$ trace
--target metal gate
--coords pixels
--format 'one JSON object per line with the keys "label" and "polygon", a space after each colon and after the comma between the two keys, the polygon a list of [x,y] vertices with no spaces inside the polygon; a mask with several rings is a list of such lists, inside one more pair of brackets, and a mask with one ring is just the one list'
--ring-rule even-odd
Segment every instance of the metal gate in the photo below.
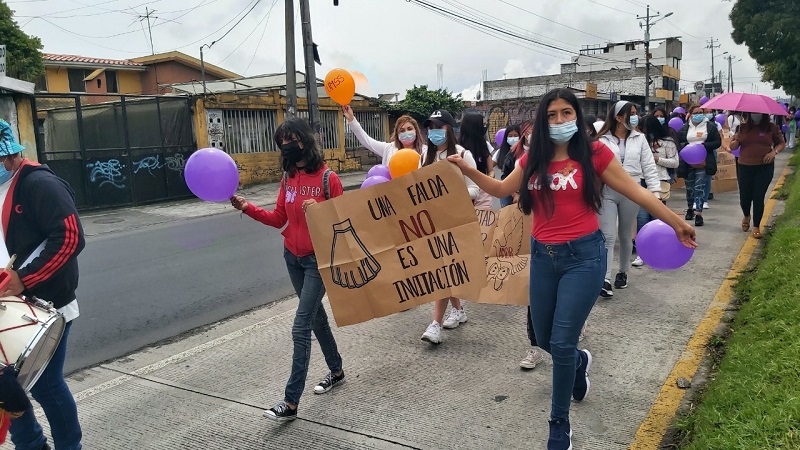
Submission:
{"label": "metal gate", "polygon": [[45,163],[60,177],[69,182],[76,194],[76,203],[79,209],[127,206],[192,196],[184,181],[184,169],[186,161],[196,147],[192,126],[192,111],[190,97],[150,96],[49,94],[41,93],[36,95],[39,161]]}

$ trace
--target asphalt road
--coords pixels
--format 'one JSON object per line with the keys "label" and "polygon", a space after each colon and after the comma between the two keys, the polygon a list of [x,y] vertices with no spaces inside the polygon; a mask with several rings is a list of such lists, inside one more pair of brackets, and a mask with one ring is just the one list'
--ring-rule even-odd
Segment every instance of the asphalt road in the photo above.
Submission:
{"label": "asphalt road", "polygon": [[138,230],[114,233],[88,239],[87,246],[79,257],[81,275],[78,295],[81,313],[72,330],[65,370],[69,372],[120,356],[142,347],[293,294],[283,259],[283,240],[279,231],[232,213],[148,227]]}

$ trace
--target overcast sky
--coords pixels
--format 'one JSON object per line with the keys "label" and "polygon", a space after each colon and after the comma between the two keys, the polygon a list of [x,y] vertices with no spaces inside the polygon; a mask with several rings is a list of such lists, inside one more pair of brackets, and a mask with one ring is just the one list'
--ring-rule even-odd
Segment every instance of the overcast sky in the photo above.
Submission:
{"label": "overcast sky", "polygon": [[[443,64],[443,86],[470,99],[477,91],[484,68],[489,80],[559,73],[559,63],[568,62],[581,46],[644,38],[636,16],[646,14],[646,2],[630,0],[423,0],[441,10],[437,13],[421,6],[414,0],[339,0],[340,6],[333,6],[333,0],[310,0],[313,37],[318,46],[323,66],[317,66],[317,76],[322,79],[330,69],[339,67],[364,73],[370,85],[358,87],[363,94],[402,93],[414,84],[437,88],[437,64]],[[44,52],[121,59],[151,54],[146,20],[141,20],[147,9],[155,11],[151,19],[153,47],[156,53],[178,50],[199,58],[199,46],[220,40],[204,53],[207,61],[246,76],[285,71],[284,0],[8,0],[9,6],[16,11],[16,19],[26,33],[42,38]],[[733,64],[735,90],[778,96],[784,93],[760,81],[759,71],[744,46],[736,46],[730,37],[731,27],[728,16],[734,2],[719,0],[654,2],[652,13],[674,14],[651,27],[651,38],[681,36],[683,47],[681,88],[690,89],[696,80],[711,80],[711,50],[706,48],[711,37],[718,39],[720,48],[715,49],[715,70],[727,75],[727,62],[720,54],[726,52],[742,60]],[[295,0],[298,69],[303,71],[299,8]],[[484,33],[479,25],[459,23],[469,19],[497,30]],[[251,12],[225,37],[221,37],[255,4]],[[454,21],[451,12],[463,17]],[[514,38],[512,32],[527,40]]]}

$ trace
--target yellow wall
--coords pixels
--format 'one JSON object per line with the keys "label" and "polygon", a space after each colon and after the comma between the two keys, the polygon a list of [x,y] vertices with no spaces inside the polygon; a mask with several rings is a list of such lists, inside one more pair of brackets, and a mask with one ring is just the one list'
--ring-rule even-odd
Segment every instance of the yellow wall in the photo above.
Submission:
{"label": "yellow wall", "polygon": [[118,90],[120,94],[142,94],[141,72],[129,71],[121,71],[117,70]]}
{"label": "yellow wall", "polygon": [[38,162],[38,155],[35,137],[35,133],[30,98],[26,96],[20,96],[15,98],[17,113],[17,120],[20,142],[26,149],[24,153],[25,157],[33,161]]}
{"label": "yellow wall", "polygon": [[66,68],[48,67],[46,70],[46,76],[48,92],[55,93],[69,93],[69,88],[68,73]]}
{"label": "yellow wall", "polygon": [[237,154],[231,155],[236,163],[239,170],[240,180],[240,185],[245,186],[261,182],[279,180],[282,175],[282,170],[280,164],[280,152],[266,152],[264,153],[255,153]]}

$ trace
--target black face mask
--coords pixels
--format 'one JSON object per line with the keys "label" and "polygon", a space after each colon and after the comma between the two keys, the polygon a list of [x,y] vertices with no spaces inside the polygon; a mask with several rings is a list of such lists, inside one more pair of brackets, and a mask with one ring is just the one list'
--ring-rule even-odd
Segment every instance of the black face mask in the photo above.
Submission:
{"label": "black face mask", "polygon": [[282,160],[283,170],[288,171],[291,169],[295,168],[297,162],[301,161],[303,157],[303,152],[299,145],[296,141],[292,141],[288,143],[280,145]]}

